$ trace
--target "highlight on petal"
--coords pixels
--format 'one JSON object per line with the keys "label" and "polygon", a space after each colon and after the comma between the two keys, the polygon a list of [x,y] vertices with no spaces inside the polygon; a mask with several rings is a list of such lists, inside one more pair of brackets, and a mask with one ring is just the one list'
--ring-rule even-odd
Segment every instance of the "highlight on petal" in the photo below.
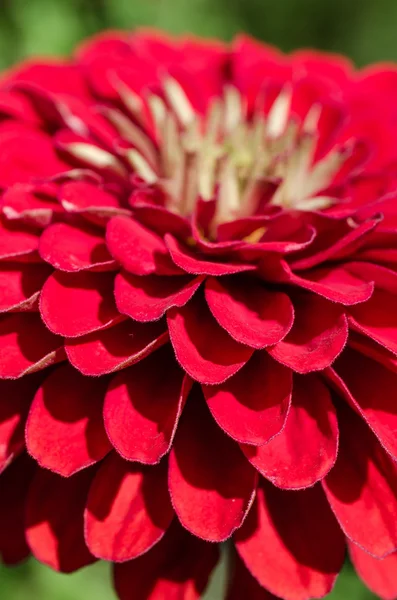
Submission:
{"label": "highlight on petal", "polygon": [[325,477],[335,463],[337,456],[339,438],[337,416],[328,389],[319,377],[313,374],[305,376],[294,376],[292,399],[291,404],[284,427],[281,432],[268,443],[259,447],[244,445],[242,449],[250,462],[262,475],[278,487],[285,489],[301,489],[310,487]]}
{"label": "highlight on petal", "polygon": [[121,319],[115,305],[113,294],[114,274],[85,272],[75,273],[56,272],[48,278],[43,287],[40,299],[40,312],[45,323],[52,332],[67,337],[76,337],[103,329]]}
{"label": "highlight on petal", "polygon": [[263,487],[258,489],[256,501],[243,526],[236,535],[236,544],[237,550],[249,570],[261,585],[278,597],[294,600],[308,600],[314,597],[322,597],[329,593],[344,562],[345,550],[345,543],[343,535],[335,519],[319,486],[297,492],[280,490],[267,483]]}
{"label": "highlight on petal", "polygon": [[188,276],[171,277],[154,275],[138,276],[123,272],[115,278],[115,295],[117,307],[120,313],[125,314],[138,322],[150,322],[161,318],[169,308],[184,306],[194,294],[202,282],[202,277],[192,278]]}
{"label": "highlight on petal", "polygon": [[41,466],[61,475],[68,477],[103,458],[111,450],[111,445],[106,435],[102,415],[103,403],[107,380],[84,377],[68,364],[59,367],[46,378],[35,395],[29,414],[26,429],[26,442],[28,451]]}
{"label": "highlight on petal", "polygon": [[220,384],[237,372],[248,360],[253,353],[253,349],[238,343],[229,336],[217,323],[206,306],[205,299],[196,294],[183,308],[171,308],[167,314],[167,320],[170,337],[177,359],[186,372],[194,379],[205,384]]}
{"label": "highlight on petal", "polygon": [[174,520],[163,538],[148,552],[132,561],[121,564],[116,564],[114,568],[114,582],[117,593],[120,600],[155,600],[174,599],[199,600],[206,587],[212,571],[218,559],[219,550],[216,544],[209,544],[191,535],[180,526],[177,520]]}
{"label": "highlight on petal", "polygon": [[348,328],[347,321],[343,308],[314,294],[303,294],[294,298],[295,318],[293,326],[289,334],[284,339],[269,350],[271,356],[298,373],[305,373],[322,370],[330,365],[344,348],[348,335]]}
{"label": "highlight on petal", "polygon": [[224,541],[242,524],[252,504],[255,494],[257,479],[255,471],[247,461],[236,443],[226,436],[213,420],[203,400],[198,393],[193,393],[190,397],[177,431],[169,460],[169,488],[174,509],[182,525],[195,536],[214,542]]}
{"label": "highlight on petal", "polygon": [[355,569],[358,575],[372,592],[384,600],[394,600],[397,596],[397,582],[396,578],[397,566],[397,551],[391,554],[382,559],[376,559],[366,552],[354,544],[349,544],[349,553]]}
{"label": "highlight on petal", "polygon": [[322,483],[331,507],[348,539],[355,543],[375,557],[382,558],[397,549],[397,465],[384,450],[366,424],[349,407],[344,406],[339,415],[340,439],[340,447],[336,464]]}
{"label": "highlight on petal", "polygon": [[230,436],[238,442],[260,446],[267,443],[281,432],[284,426],[291,403],[292,385],[292,375],[290,370],[273,360],[265,351],[255,352],[248,362],[239,372],[222,384],[215,386],[203,386],[203,392],[211,412],[218,425]]}
{"label": "highlight on petal", "polygon": [[110,220],[107,227],[106,239],[109,250],[113,257],[129,272],[136,275],[147,275],[155,273],[159,275],[169,275],[181,273],[180,269],[174,265],[170,257],[167,249],[161,237],[143,226],[133,219],[119,216]]}
{"label": "highlight on petal", "polygon": [[58,571],[69,573],[94,562],[95,558],[89,551],[84,540],[84,531],[83,514],[89,487],[94,473],[90,468],[69,478],[65,478],[45,470],[37,469],[26,499],[26,515],[25,519],[26,533],[28,544],[34,556],[41,562]]}
{"label": "highlight on petal", "polygon": [[64,354],[62,346],[62,340],[47,329],[42,322],[38,313],[15,313],[4,317],[0,322],[0,378],[13,379],[43,369],[64,359]]}
{"label": "highlight on petal", "polygon": [[180,368],[176,361],[171,348],[167,346],[132,367],[124,370],[113,378],[106,393],[104,408],[104,418],[106,430],[110,440],[120,455],[127,460],[136,461],[146,464],[157,464],[163,455],[167,453],[172,443],[179,419],[191,387],[191,380]]}
{"label": "highlight on petal", "polygon": [[267,290],[264,286],[254,280],[246,280],[225,277],[220,280],[213,278],[207,279],[205,289],[205,297],[208,305],[217,322],[237,341],[257,349],[278,343],[285,337],[291,328],[294,318],[294,310],[291,302],[287,294]]}
{"label": "highlight on petal", "polygon": [[163,462],[156,466],[146,467],[125,461],[115,453],[111,453],[102,464],[94,479],[89,493],[85,514],[85,539],[92,553],[99,558],[119,562],[126,561],[137,557],[144,553],[160,540],[168,528],[174,515],[170,501],[167,486],[167,463]]}
{"label": "highlight on petal", "polygon": [[42,258],[58,270],[69,272],[76,272],[84,270],[92,270],[97,271],[108,270],[114,268],[115,262],[106,247],[103,235],[98,231],[88,225],[73,226],[66,223],[56,223],[47,228],[43,233],[40,239],[39,247],[39,251]]}
{"label": "highlight on petal", "polygon": [[161,322],[143,324],[127,320],[105,329],[97,331],[77,338],[71,338],[65,341],[65,349],[69,362],[82,373],[89,376],[96,376],[111,373],[127,367],[141,360],[168,341],[168,335],[165,324]]}

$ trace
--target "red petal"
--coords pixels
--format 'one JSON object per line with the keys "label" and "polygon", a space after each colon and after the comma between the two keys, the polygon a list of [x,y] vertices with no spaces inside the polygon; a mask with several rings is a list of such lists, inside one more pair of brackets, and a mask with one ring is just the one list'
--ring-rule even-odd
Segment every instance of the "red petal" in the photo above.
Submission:
{"label": "red petal", "polygon": [[0,312],[15,311],[23,311],[30,310],[36,306],[39,294],[42,286],[52,270],[49,266],[41,264],[17,263],[3,264],[0,273]]}
{"label": "red petal", "polygon": [[381,560],[374,558],[354,544],[349,544],[349,548],[350,556],[356,571],[359,576],[364,582],[367,587],[375,594],[384,600],[395,600],[397,597],[397,580],[396,576],[397,570],[397,553],[394,553]]}
{"label": "red petal", "polygon": [[167,247],[175,264],[188,273],[198,275],[211,275],[218,276],[255,270],[256,266],[247,264],[235,263],[229,260],[227,263],[217,262],[201,257],[199,253],[191,251],[185,246],[170,234],[166,234],[164,237]]}
{"label": "red petal", "polygon": [[26,441],[28,450],[41,466],[67,477],[100,460],[110,451],[111,446],[105,432],[102,415],[102,410],[106,384],[106,380],[89,378],[83,376],[67,364],[59,367],[46,379],[36,394],[30,411],[26,429]]}
{"label": "red petal", "polygon": [[25,454],[16,460],[0,474],[0,557],[3,563],[11,565],[15,564],[23,560],[30,554],[30,550],[27,544],[24,527],[24,515],[26,498],[31,481],[35,468],[34,462]]}
{"label": "red petal", "polygon": [[381,289],[376,289],[371,297],[365,304],[356,306],[352,311],[349,321],[354,329],[366,335],[380,344],[395,354],[397,354],[397,314],[396,310],[397,298],[397,294],[393,294]]}
{"label": "red petal", "polygon": [[179,367],[170,348],[166,347],[128,370],[124,370],[113,379],[106,394],[104,410],[105,425],[109,438],[116,449],[125,459],[150,464],[156,464],[171,446],[179,419],[191,386],[190,380]]}
{"label": "red petal", "polygon": [[343,308],[313,294],[302,294],[296,298],[294,303],[295,311],[295,320],[291,331],[285,339],[269,350],[272,357],[299,373],[305,373],[322,370],[331,364],[344,348],[348,335],[348,327]]}
{"label": "red petal", "polygon": [[265,352],[255,352],[247,364],[233,377],[219,386],[203,386],[203,392],[212,414],[219,426],[229,435],[238,442],[250,444],[255,446],[265,444],[282,430],[290,407],[292,388],[292,382],[291,371],[275,361]]}
{"label": "red petal", "polygon": [[242,598],[247,598],[250,600],[276,600],[276,597],[259,585],[258,581],[254,578],[245,566],[238,554],[236,554],[233,558],[232,580],[231,579],[226,600],[242,600]]}
{"label": "red petal", "polygon": [[108,224],[106,237],[108,247],[113,257],[120,262],[123,267],[129,272],[136,275],[148,275],[154,273],[161,275],[177,274],[182,272],[172,262],[165,245],[161,237],[141,225],[136,221],[131,218],[121,217],[114,217]]}
{"label": "red petal", "polygon": [[115,264],[106,247],[103,236],[92,228],[87,227],[76,227],[63,223],[56,223],[46,229],[40,239],[39,249],[41,257],[56,268],[62,271],[73,272],[85,270],[92,270],[99,271],[111,269]]}
{"label": "red petal", "polygon": [[114,275],[105,273],[91,273],[87,272],[75,273],[56,272],[48,278],[42,290],[40,301],[40,309],[43,320],[49,329],[55,333],[68,337],[76,337],[105,328],[119,320],[120,316],[114,303],[113,290]]}
{"label": "red petal", "polygon": [[13,379],[44,368],[62,360],[64,356],[61,339],[53,335],[43,324],[38,313],[15,313],[5,317],[0,322],[0,378]]}
{"label": "red petal", "polygon": [[148,552],[134,560],[127,563],[115,565],[114,575],[115,587],[120,600],[198,600],[204,591],[211,573],[218,559],[218,549],[216,545],[206,543],[192,536],[180,527],[177,521],[174,521],[161,541]]}
{"label": "red petal", "polygon": [[119,203],[116,197],[105,191],[96,185],[82,181],[72,181],[62,185],[59,193],[59,197],[64,209],[69,212],[86,213],[96,213],[105,214],[107,210],[112,214],[112,209],[119,209]]}
{"label": "red petal", "polygon": [[197,290],[203,279],[202,277],[171,277],[152,275],[142,277],[126,273],[121,273],[115,279],[115,294],[117,307],[120,313],[125,314],[137,321],[144,322],[153,321],[161,318],[168,309],[175,306],[180,307],[185,305]]}
{"label": "red petal", "polygon": [[331,381],[340,393],[368,424],[384,447],[393,457],[397,460],[397,441],[396,437],[397,425],[397,418],[394,392],[397,384],[397,374],[375,361],[350,348],[349,347],[335,364],[335,375],[330,371],[328,375]]}
{"label": "red petal", "polygon": [[243,450],[249,460],[258,471],[275,485],[284,489],[300,489],[310,487],[323,478],[328,473],[335,463],[338,449],[338,424],[335,410],[328,389],[316,375],[309,375],[304,377],[295,376],[294,380],[292,401],[291,406],[284,429],[272,440],[267,444],[257,448],[250,446],[244,446]]}
{"label": "red petal", "polygon": [[127,320],[109,328],[80,337],[67,340],[65,346],[66,353],[70,363],[85,375],[94,376],[107,374],[124,368],[140,361],[160,346],[168,342],[168,334],[165,330],[165,323],[142,324]]}
{"label": "red petal", "polygon": [[31,402],[41,379],[41,373],[39,376],[35,375],[27,376],[16,381],[0,381],[0,472],[24,449],[25,443],[24,432],[26,420]]}
{"label": "red petal", "polygon": [[169,488],[174,508],[182,525],[195,535],[208,541],[219,542],[228,538],[243,522],[254,500],[257,478],[254,470],[248,463],[237,445],[217,427],[204,403],[198,395],[192,395],[184,411],[170,455],[169,468]]}
{"label": "red petal", "polygon": [[85,544],[83,514],[89,487],[94,473],[90,470],[86,470],[69,478],[64,478],[42,469],[38,469],[35,476],[26,501],[26,534],[28,543],[34,556],[41,562],[56,570],[67,573],[72,572],[95,561]]}
{"label": "red petal", "polygon": [[256,502],[245,523],[236,536],[237,550],[252,574],[266,589],[286,600],[307,600],[314,597],[322,597],[329,593],[343,564],[345,551],[344,538],[319,486],[302,491],[281,491],[267,483],[263,489],[258,489]]}
{"label": "red petal", "polygon": [[397,466],[382,448],[366,424],[349,408],[345,407],[339,418],[340,437],[340,447],[337,463],[322,483],[331,506],[344,532],[348,538],[375,556],[382,557],[397,549]]}
{"label": "red petal", "polygon": [[5,223],[0,220],[0,260],[17,259],[21,259],[25,258],[28,260],[35,256],[39,243],[39,238],[37,234],[26,228],[17,227],[16,223]]}
{"label": "red petal", "polygon": [[167,486],[167,464],[164,462],[154,467],[147,468],[125,461],[113,452],[105,461],[95,477],[90,490],[85,515],[85,535],[88,546],[94,555],[103,559],[120,562],[135,558],[148,550],[161,539],[170,524],[174,514],[170,503]]}
{"label": "red petal", "polygon": [[253,353],[253,349],[238,343],[229,336],[217,323],[211,314],[203,298],[196,294],[183,308],[173,308],[168,311],[167,318],[170,337],[178,360],[186,372],[194,379],[206,384],[217,384],[223,382],[237,372],[248,360]]}
{"label": "red petal", "polygon": [[237,341],[257,349],[280,342],[290,330],[294,319],[294,313],[292,303],[286,294],[267,290],[265,286],[253,280],[245,280],[224,277],[221,281],[214,278],[206,280],[205,294],[206,300],[213,315],[221,326]]}

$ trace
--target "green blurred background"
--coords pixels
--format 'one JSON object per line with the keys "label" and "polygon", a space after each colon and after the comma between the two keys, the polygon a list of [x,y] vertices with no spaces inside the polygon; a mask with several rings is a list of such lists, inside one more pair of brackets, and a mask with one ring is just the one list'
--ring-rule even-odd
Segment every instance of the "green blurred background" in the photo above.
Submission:
{"label": "green blurred background", "polygon": [[[30,55],[67,54],[83,38],[103,28],[133,28],[140,25],[148,25],[162,28],[175,33],[190,32],[206,36],[215,36],[230,40],[238,31],[244,31],[288,51],[298,47],[310,47],[347,54],[360,66],[375,61],[397,61],[397,0],[0,0],[0,68],[6,67]],[[32,560],[14,569],[0,568],[0,600],[116,600],[111,588],[109,565],[101,563],[72,575],[58,575]],[[350,566],[346,565],[333,593],[328,597],[332,600],[368,600],[375,598],[356,578]],[[219,570],[212,582],[205,600],[220,600],[224,574]]]}

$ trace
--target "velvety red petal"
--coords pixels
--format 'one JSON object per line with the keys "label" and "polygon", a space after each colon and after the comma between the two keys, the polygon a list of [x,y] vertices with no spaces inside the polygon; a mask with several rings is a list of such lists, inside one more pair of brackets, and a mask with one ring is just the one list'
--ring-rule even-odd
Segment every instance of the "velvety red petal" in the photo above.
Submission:
{"label": "velvety red petal", "polygon": [[213,315],[221,326],[237,341],[257,349],[275,344],[284,338],[291,328],[294,318],[294,312],[292,304],[287,294],[267,290],[265,286],[253,280],[243,280],[224,277],[221,281],[214,278],[207,279],[205,290],[206,301]]}
{"label": "velvety red petal", "polygon": [[349,544],[349,551],[352,562],[358,575],[369,589],[383,600],[395,600],[397,597],[397,580],[396,576],[397,568],[397,553],[394,553],[381,560],[374,558],[354,544]]}
{"label": "velvety red petal", "polygon": [[18,458],[0,474],[0,557],[3,563],[7,565],[13,565],[23,560],[29,556],[30,550],[27,544],[26,540],[24,524],[24,514],[26,498],[28,491],[35,469],[35,463],[25,454]]}
{"label": "velvety red petal", "polygon": [[310,487],[323,478],[328,473],[335,463],[338,449],[338,425],[336,413],[328,390],[324,383],[315,375],[309,375],[302,377],[294,376],[292,403],[283,430],[267,444],[256,448],[247,445],[243,445],[243,450],[249,460],[261,474],[278,487],[285,489],[300,489]]}
{"label": "velvety red petal", "polygon": [[348,348],[336,362],[334,366],[336,377],[332,372],[328,373],[331,381],[336,387],[339,392],[369,425],[383,446],[393,457],[397,460],[397,441],[396,437],[397,423],[397,418],[394,391],[397,385],[397,375],[388,368],[355,350]]}
{"label": "velvety red petal", "polygon": [[205,257],[201,257],[199,253],[190,251],[190,250],[170,234],[166,234],[164,237],[166,245],[175,264],[186,272],[191,274],[200,275],[211,275],[218,276],[255,270],[255,266],[247,264],[236,263],[230,260],[224,263],[209,260]]}
{"label": "velvety red petal", "polygon": [[85,377],[67,364],[61,366],[49,375],[37,392],[31,407],[26,429],[26,442],[28,451],[42,467],[49,469],[63,476],[69,477],[78,471],[102,459],[111,450],[111,445],[106,435],[103,422],[102,409],[107,380]]}
{"label": "velvety red petal", "polygon": [[348,335],[348,329],[347,320],[342,307],[313,294],[303,294],[296,297],[294,302],[295,318],[293,326],[286,338],[268,350],[272,357],[299,373],[305,373],[322,370],[331,364],[344,348]]}
{"label": "velvety red petal", "polygon": [[329,593],[343,564],[345,552],[344,538],[320,488],[316,487],[298,492],[279,490],[268,483],[257,492],[257,499],[245,523],[236,536],[236,548],[251,573],[266,589],[285,600],[308,600],[314,597],[321,597]]}
{"label": "velvety red petal", "polygon": [[113,452],[104,462],[95,477],[89,493],[85,515],[85,536],[87,544],[93,554],[102,559],[121,562],[135,558],[148,550],[161,539],[170,524],[174,514],[169,498],[167,486],[167,462],[148,468],[125,461]]}
{"label": "velvety red petal", "polygon": [[87,227],[76,227],[63,223],[56,223],[45,230],[40,239],[39,250],[41,257],[47,262],[60,271],[75,272],[85,270],[91,270],[100,271],[114,268],[115,262],[107,250],[103,237],[99,232]]}
{"label": "velvety red petal", "polygon": [[51,267],[41,264],[17,263],[3,263],[0,273],[0,312],[17,311],[23,311],[30,310],[36,306],[41,288],[45,281],[52,271]]}
{"label": "velvety red petal", "polygon": [[232,559],[232,576],[228,588],[226,600],[240,600],[243,598],[247,598],[250,600],[276,600],[275,596],[263,588],[251,574],[238,554],[235,554]]}
{"label": "velvety red petal", "polygon": [[125,459],[150,464],[156,464],[171,446],[179,419],[191,387],[191,381],[179,367],[170,347],[166,347],[130,368],[119,373],[111,382],[106,395],[104,410],[105,425],[109,438],[116,449]]}
{"label": "velvety red petal", "polygon": [[113,295],[113,289],[114,275],[105,273],[93,273],[89,272],[75,273],[56,272],[48,278],[42,290],[40,301],[40,309],[42,318],[49,329],[56,334],[68,337],[76,337],[102,329],[120,320],[120,316],[116,308]]}
{"label": "velvety red petal", "polygon": [[159,275],[168,275],[181,273],[180,269],[174,265],[169,256],[168,251],[161,237],[143,226],[133,219],[119,216],[111,219],[108,225],[106,237],[109,250],[113,257],[120,262],[123,267],[129,272],[136,275],[147,275],[155,273]]}
{"label": "velvety red petal", "polygon": [[254,499],[257,479],[255,471],[245,458],[238,446],[220,430],[213,420],[204,402],[198,394],[192,394],[186,407],[176,434],[169,461],[169,487],[173,505],[179,519],[183,526],[193,534],[208,541],[219,542],[228,538],[236,529],[240,527],[248,512]]}
{"label": "velvety red petal", "polygon": [[188,533],[174,520],[164,537],[150,551],[130,562],[114,565],[114,581],[119,600],[197,600],[202,597],[210,575],[218,559],[218,549],[217,545],[204,542]]}
{"label": "velvety red petal", "polygon": [[25,228],[19,228],[13,223],[6,223],[0,219],[0,260],[11,260],[16,259],[21,260],[25,259],[29,262],[36,254],[39,243],[39,238],[36,232]]}
{"label": "velvety red petal", "polygon": [[268,442],[282,430],[290,407],[292,390],[292,378],[291,371],[275,361],[265,352],[255,352],[246,365],[232,378],[217,386],[203,386],[203,391],[211,412],[220,427],[229,435],[238,442],[259,446]]}
{"label": "velvety red petal", "polygon": [[340,447],[336,464],[322,483],[331,506],[344,532],[348,538],[373,555],[381,558],[397,549],[397,465],[383,449],[370,430],[360,417],[345,406],[339,417],[340,439]]}
{"label": "velvety red petal", "polygon": [[381,289],[376,289],[371,297],[365,304],[356,306],[352,311],[349,321],[354,329],[366,335],[380,344],[395,354],[397,354],[397,314],[396,310],[397,300],[397,294],[393,294]]}
{"label": "velvety red petal", "polygon": [[65,349],[68,359],[72,365],[85,375],[92,376],[104,375],[127,367],[141,360],[168,341],[168,335],[165,324],[161,322],[143,324],[128,320],[111,327],[83,336],[66,340]]}
{"label": "velvety red petal", "polygon": [[229,336],[217,323],[207,307],[204,299],[196,294],[183,308],[173,308],[168,311],[167,320],[170,336],[177,358],[183,368],[192,378],[205,384],[216,384],[221,383],[237,372],[248,360],[253,353],[253,349],[238,343]]}
{"label": "velvety red petal", "polygon": [[95,557],[91,555],[84,541],[84,526],[83,515],[89,487],[93,474],[92,470],[85,470],[69,478],[65,478],[42,469],[38,469],[35,475],[26,500],[26,511],[25,520],[27,541],[34,556],[41,562],[58,571],[69,573],[74,571],[95,561]]}
{"label": "velvety red petal", "polygon": [[38,313],[28,313],[16,313],[5,316],[0,322],[0,378],[13,379],[44,368],[63,359],[64,355],[61,339],[52,334],[43,324]]}
{"label": "velvety red petal", "polygon": [[168,309],[175,306],[180,307],[187,303],[199,287],[203,279],[202,277],[192,278],[188,276],[171,277],[154,275],[138,276],[123,272],[115,278],[115,295],[117,307],[121,314],[125,314],[137,321],[144,322],[153,321],[161,318]]}

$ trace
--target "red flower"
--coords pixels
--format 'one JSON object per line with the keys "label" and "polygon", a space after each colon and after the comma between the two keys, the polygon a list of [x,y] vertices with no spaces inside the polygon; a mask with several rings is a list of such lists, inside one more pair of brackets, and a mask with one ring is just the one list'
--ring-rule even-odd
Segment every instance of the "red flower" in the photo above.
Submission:
{"label": "red flower", "polygon": [[28,63],[3,76],[0,92],[0,185],[1,189],[0,354],[0,552],[7,563],[17,562],[31,552],[42,562],[67,573],[100,558],[115,562],[115,585],[121,600],[198,599],[218,558],[216,543],[234,537],[228,600],[280,597],[286,600],[303,600],[328,594],[344,561],[346,540],[360,576],[382,598],[396,597],[397,505],[397,416],[394,397],[397,380],[397,189],[395,171],[397,151],[396,68],[383,66],[357,72],[342,58],[301,51],[288,57],[243,37],[229,47],[188,38],[176,41],[142,31],[132,35],[110,33],[88,42],[71,62]]}

